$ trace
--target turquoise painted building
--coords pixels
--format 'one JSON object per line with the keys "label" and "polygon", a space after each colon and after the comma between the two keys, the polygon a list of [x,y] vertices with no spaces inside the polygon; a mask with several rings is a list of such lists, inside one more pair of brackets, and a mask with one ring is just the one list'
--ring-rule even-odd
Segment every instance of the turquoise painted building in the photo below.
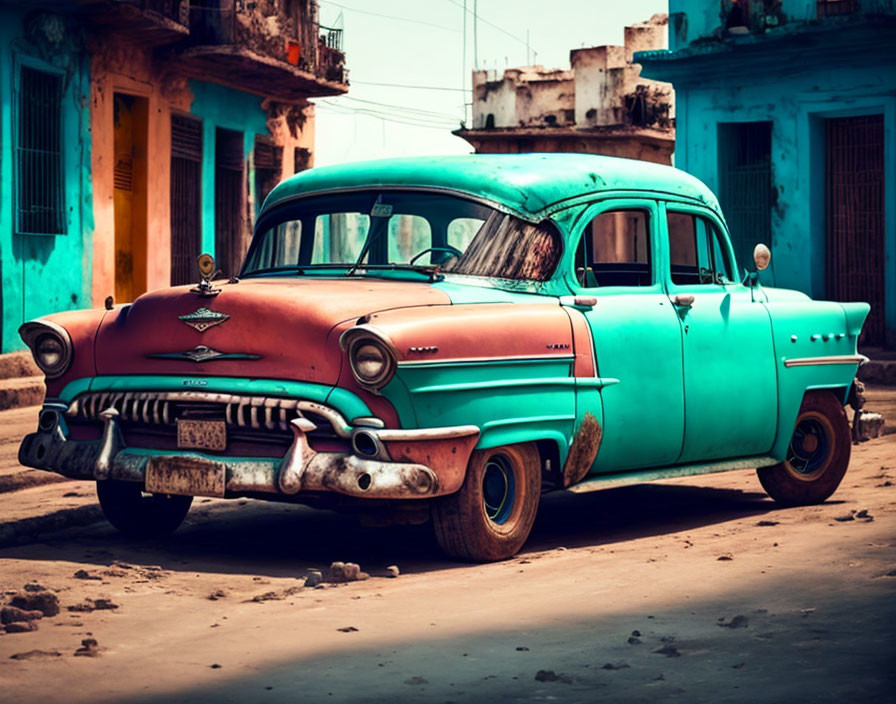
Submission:
{"label": "turquoise painted building", "polygon": [[669,0],[669,50],[636,53],[644,77],[673,82],[676,96],[676,166],[699,177],[718,193],[734,239],[741,267],[752,262],[752,246],[761,241],[772,246],[772,267],[761,275],[767,283],[802,290],[817,298],[866,301],[873,305],[862,342],[865,348],[896,344],[896,3],[886,0]]}
{"label": "turquoise painted building", "polygon": [[3,352],[22,347],[16,330],[24,320],[56,311],[91,306],[93,216],[90,171],[89,59],[83,48],[83,34],[73,30],[66,17],[26,11],[17,7],[0,6],[0,197],[0,348]]}
{"label": "turquoise painted building", "polygon": [[[315,0],[260,0],[250,4],[224,0],[80,0],[66,4],[55,0],[28,0],[24,8],[0,1],[0,353],[23,348],[16,330],[25,321],[54,312],[101,306],[109,295],[118,303],[130,301],[148,290],[195,281],[197,254],[211,251],[225,275],[237,274],[261,200],[282,178],[312,165],[313,111],[307,98],[347,92],[347,79],[340,30],[319,27]],[[278,33],[272,36],[259,29],[259,18],[277,18]]]}

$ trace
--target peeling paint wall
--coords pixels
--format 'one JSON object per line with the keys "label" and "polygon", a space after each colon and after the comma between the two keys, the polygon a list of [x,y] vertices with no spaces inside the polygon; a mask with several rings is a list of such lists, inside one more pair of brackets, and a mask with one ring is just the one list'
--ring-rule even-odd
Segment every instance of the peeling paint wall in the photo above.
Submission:
{"label": "peeling paint wall", "polygon": [[[0,320],[0,353],[23,348],[16,329],[26,320],[58,311],[91,306],[90,286],[92,263],[93,220],[91,208],[89,109],[89,66],[82,49],[83,36],[63,19],[51,14],[26,16],[26,11],[6,6],[0,8]],[[20,235],[15,232],[15,135],[18,107],[15,102],[15,78],[20,62],[27,62],[34,67],[60,71],[63,78],[61,113],[65,235]]]}
{"label": "peeling paint wall", "polygon": [[631,62],[634,51],[665,48],[667,21],[666,15],[656,15],[648,21],[625,28],[625,46],[605,46],[571,50],[570,55],[571,69],[546,69],[540,65],[506,69],[500,77],[493,71],[474,71],[473,76],[473,130],[525,127],[599,127],[615,125],[632,125],[635,115],[635,126],[668,128],[674,118],[674,95],[670,84],[645,79],[640,76],[640,66]]}

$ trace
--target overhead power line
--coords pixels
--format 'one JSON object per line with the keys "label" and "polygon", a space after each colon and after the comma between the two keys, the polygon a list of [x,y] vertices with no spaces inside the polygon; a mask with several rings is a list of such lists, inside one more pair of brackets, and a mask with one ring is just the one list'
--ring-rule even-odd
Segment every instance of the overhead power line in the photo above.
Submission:
{"label": "overhead power line", "polygon": [[483,17],[456,0],[447,0],[452,4],[462,9],[467,13],[473,15],[474,18],[513,39],[530,48],[529,42],[509,32],[500,26],[493,23],[483,18]]}
{"label": "overhead power line", "polygon": [[341,9],[356,13],[409,23],[427,26],[454,33],[460,33],[459,29],[425,21],[410,18],[379,13],[348,6],[329,0],[321,0],[322,4],[332,5]]}
{"label": "overhead power line", "polygon": [[378,108],[384,108],[397,111],[420,115],[426,117],[440,118],[447,117],[453,119],[456,117],[445,113],[420,109],[407,106],[390,104],[381,102],[362,99],[347,95],[338,98],[338,100],[345,100],[374,106]]}
{"label": "overhead power line", "polygon": [[351,84],[354,85],[363,85],[412,89],[459,92],[468,92],[463,88],[458,88],[434,86],[388,83],[359,81],[352,79]]}

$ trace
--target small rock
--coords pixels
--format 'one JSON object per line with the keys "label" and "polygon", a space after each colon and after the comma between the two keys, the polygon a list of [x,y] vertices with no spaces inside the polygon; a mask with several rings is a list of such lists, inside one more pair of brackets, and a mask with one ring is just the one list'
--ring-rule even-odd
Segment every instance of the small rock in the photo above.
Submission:
{"label": "small rock", "polygon": [[724,553],[717,558],[718,561],[730,561],[734,559],[732,554],[730,553]]}
{"label": "small rock", "polygon": [[524,646],[517,646],[515,651],[524,652],[531,650],[528,647]]}
{"label": "small rock", "polygon": [[602,669],[607,670],[618,670],[625,669],[631,666],[626,663],[616,663],[618,664],[611,663],[607,663],[602,666]]}
{"label": "small rock", "polygon": [[739,670],[744,668],[746,663],[742,662],[732,666],[733,669],[737,669]]}
{"label": "small rock", "polygon": [[38,620],[43,617],[42,612],[35,610],[31,611],[27,611],[20,608],[9,606],[0,607],[0,623],[4,624],[8,624],[16,622],[24,622]]}
{"label": "small rock", "polygon": [[93,638],[86,638],[81,640],[81,647],[77,649],[74,653],[75,656],[97,657],[100,651],[97,640]]}
{"label": "small rock", "polygon": [[32,583],[25,584],[23,588],[27,592],[37,592],[48,591],[47,588],[40,584],[35,582],[30,582]]}
{"label": "small rock", "polygon": [[111,610],[118,609],[119,605],[106,598],[99,598],[93,601],[94,607],[97,610]]}
{"label": "small rock", "polygon": [[640,631],[638,630],[633,630],[631,634],[631,636],[638,638],[642,635]]}
{"label": "small rock", "polygon": [[209,665],[210,669],[221,669],[222,667],[223,666],[217,663],[213,663],[215,664]]}
{"label": "small rock", "polygon": [[386,567],[387,577],[394,578],[399,577],[400,573],[399,567],[395,565],[391,565]]}
{"label": "small rock", "polygon": [[748,618],[742,615],[737,615],[729,621],[725,621],[723,617],[717,624],[718,626],[732,629],[743,628],[748,628]]}
{"label": "small rock", "polygon": [[36,649],[34,650],[12,654],[9,659],[20,660],[24,660],[39,657],[58,657],[62,655],[62,653],[58,651],[49,651]]}
{"label": "small rock", "polygon": [[557,682],[570,683],[571,679],[565,674],[558,674],[551,670],[538,670],[534,678],[535,680],[541,682]]}
{"label": "small rock", "polygon": [[414,676],[404,681],[404,684],[409,685],[424,685],[429,683],[425,678],[418,676]]}
{"label": "small rock", "polygon": [[345,627],[342,627],[337,629],[337,631],[342,632],[348,633],[351,632],[358,632],[359,629],[353,626],[349,626]]}
{"label": "small rock", "polygon": [[207,598],[212,601],[225,598],[227,597],[227,593],[222,590],[218,589],[209,594]]}
{"label": "small rock", "polygon": [[51,617],[57,615],[60,610],[58,597],[50,592],[46,591],[40,591],[38,592],[30,592],[23,594],[18,594],[10,600],[9,605],[26,611],[32,611],[36,610],[42,612],[45,617]]}
{"label": "small rock", "polygon": [[808,608],[804,609],[801,609],[801,614],[804,618],[810,615],[815,612],[816,608]]}
{"label": "small rock", "polygon": [[856,511],[852,510],[847,514],[840,516],[834,517],[834,521],[843,522],[853,521],[855,516]]}
{"label": "small rock", "polygon": [[667,643],[660,648],[654,650],[653,652],[657,654],[661,654],[670,657],[678,657],[682,656],[676,646],[671,643]]}
{"label": "small rock", "polygon": [[309,587],[315,587],[319,585],[323,580],[323,576],[321,571],[317,570],[310,570],[305,579],[304,586]]}
{"label": "small rock", "polygon": [[779,525],[779,521],[765,520],[761,520],[755,524],[760,527],[769,527]]}
{"label": "small rock", "polygon": [[324,580],[331,583],[339,583],[365,580],[369,578],[368,574],[361,571],[360,567],[356,563],[336,561],[325,571]]}
{"label": "small rock", "polygon": [[634,636],[632,636],[628,638],[627,642],[632,645],[641,644],[642,641],[638,637]]}
{"label": "small rock", "polygon": [[77,579],[88,580],[101,580],[101,577],[92,575],[87,571],[83,569],[78,569],[72,576]]}
{"label": "small rock", "polygon": [[874,517],[869,513],[867,509],[862,509],[857,511],[854,518],[861,520],[865,522],[869,522],[874,520]]}
{"label": "small rock", "polygon": [[6,633],[21,633],[34,631],[38,630],[38,621],[34,620],[29,621],[19,622],[14,622],[6,624],[3,627]]}

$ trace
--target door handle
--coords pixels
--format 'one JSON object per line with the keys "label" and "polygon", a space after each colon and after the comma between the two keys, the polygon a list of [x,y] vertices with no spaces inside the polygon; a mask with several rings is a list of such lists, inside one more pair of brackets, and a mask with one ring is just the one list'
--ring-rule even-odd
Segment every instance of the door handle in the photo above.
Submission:
{"label": "door handle", "polygon": [[597,305],[597,296],[581,295],[577,295],[573,296],[560,296],[560,305],[581,308],[590,309]]}
{"label": "door handle", "polygon": [[677,306],[689,308],[694,304],[695,298],[693,294],[676,294],[673,298],[673,303]]}

